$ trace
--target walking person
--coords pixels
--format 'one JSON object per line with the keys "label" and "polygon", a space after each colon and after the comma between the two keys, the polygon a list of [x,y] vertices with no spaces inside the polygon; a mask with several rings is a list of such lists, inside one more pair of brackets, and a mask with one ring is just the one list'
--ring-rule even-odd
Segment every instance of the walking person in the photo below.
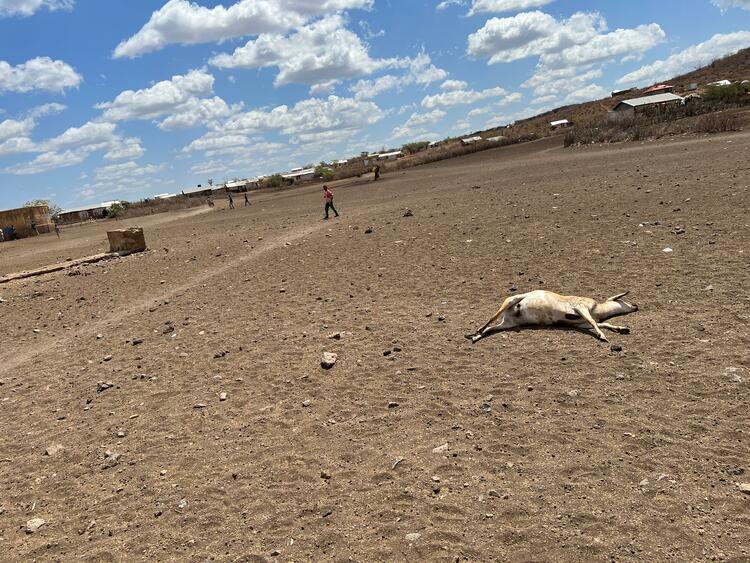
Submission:
{"label": "walking person", "polygon": [[327,220],[329,219],[329,208],[333,211],[336,217],[340,217],[333,203],[333,193],[329,190],[327,186],[323,186],[325,205],[325,215],[324,219]]}
{"label": "walking person", "polygon": [[34,234],[34,235],[38,236],[39,234],[36,221],[33,218],[31,221],[31,229]]}
{"label": "walking person", "polygon": [[244,195],[244,206],[249,206],[251,205],[248,198],[248,194],[246,192]]}
{"label": "walking person", "polygon": [[54,229],[58,239],[60,238],[60,227],[58,223],[54,223]]}
{"label": "walking person", "polygon": [[377,163],[373,169],[374,175],[374,181],[377,181],[380,177],[380,167]]}
{"label": "walking person", "polygon": [[231,193],[228,193],[229,209],[235,209],[235,208],[233,200]]}

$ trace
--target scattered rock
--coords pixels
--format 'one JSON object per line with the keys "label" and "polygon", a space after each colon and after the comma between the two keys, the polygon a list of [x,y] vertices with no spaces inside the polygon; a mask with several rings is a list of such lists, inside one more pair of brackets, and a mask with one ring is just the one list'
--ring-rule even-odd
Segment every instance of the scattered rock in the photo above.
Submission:
{"label": "scattered rock", "polygon": [[395,401],[389,401],[388,404],[388,408],[391,409],[399,407],[399,403]]}
{"label": "scattered rock", "polygon": [[439,314],[437,318],[438,321],[441,322],[445,321],[446,317],[444,315],[440,314]]}
{"label": "scattered rock", "polygon": [[610,350],[614,352],[621,352],[622,350],[622,346],[618,344],[613,344],[610,346]]}
{"label": "scattered rock", "polygon": [[274,550],[270,552],[270,554],[272,557],[276,557],[280,555],[281,554],[279,550]]}
{"label": "scattered rock", "polygon": [[714,287],[710,284],[704,288],[704,291],[710,292],[714,290]]}
{"label": "scattered rock", "polygon": [[134,338],[131,342],[133,346],[136,346],[141,344],[144,342],[143,339],[138,338]]}
{"label": "scattered rock", "polygon": [[25,531],[27,534],[31,534],[37,532],[42,526],[46,525],[46,521],[41,518],[33,518],[28,520],[26,524]]}
{"label": "scattered rock", "polygon": [[114,383],[110,382],[106,382],[100,381],[97,384],[96,392],[99,393],[111,388],[114,387]]}
{"label": "scattered rock", "polygon": [[407,208],[404,213],[403,217],[413,217],[413,211]]}
{"label": "scattered rock", "polygon": [[415,542],[421,538],[421,534],[419,533],[410,533],[405,535],[405,539],[410,543]]}
{"label": "scattered rock", "polygon": [[432,449],[432,453],[439,454],[447,452],[449,449],[449,445],[450,444],[446,443]]}
{"label": "scattered rock", "polygon": [[122,438],[126,437],[127,434],[126,433],[124,430],[121,430],[117,432],[117,436],[118,438]]}
{"label": "scattered rock", "polygon": [[119,460],[121,456],[121,454],[113,452],[107,451],[105,454],[105,458],[104,462],[103,469],[112,468],[119,464]]}
{"label": "scattered rock", "polygon": [[302,406],[306,408],[311,406],[312,403],[311,400],[307,399],[302,402]]}
{"label": "scattered rock", "polygon": [[228,398],[228,394],[225,392],[221,392],[219,395],[219,400],[222,401],[222,402],[227,400]]}
{"label": "scattered rock", "polygon": [[739,489],[739,491],[745,494],[750,494],[750,483],[737,483],[737,485]]}
{"label": "scattered rock", "polygon": [[63,446],[59,444],[55,444],[48,446],[45,450],[45,455],[48,456],[54,456],[60,453],[64,450]]}
{"label": "scattered rock", "polygon": [[398,465],[404,461],[404,458],[400,456],[396,458],[395,459],[392,465],[391,469],[394,470]]}
{"label": "scattered rock", "polygon": [[329,335],[328,336],[329,339],[340,340],[342,336],[341,332],[336,332]]}
{"label": "scattered rock", "polygon": [[222,351],[214,354],[214,359],[219,359],[224,357],[230,352],[226,351]]}
{"label": "scattered rock", "polygon": [[186,509],[189,505],[189,503],[186,498],[182,498],[177,504],[177,508],[178,510],[182,510]]}
{"label": "scattered rock", "polygon": [[366,234],[370,234],[374,232],[374,229],[371,227],[369,227],[365,229],[364,233]]}
{"label": "scattered rock", "polygon": [[325,471],[321,471],[320,476],[320,477],[325,480],[329,480],[333,477],[330,474]]}
{"label": "scattered rock", "polygon": [[197,403],[193,405],[194,410],[195,409],[201,409],[206,408],[206,404],[202,403]]}
{"label": "scattered rock", "polygon": [[336,364],[337,360],[337,354],[329,352],[323,352],[321,360],[321,367],[324,369],[331,369]]}
{"label": "scattered rock", "polygon": [[666,248],[662,249],[662,252],[666,253],[670,253],[673,252],[673,249],[669,247],[664,247]]}
{"label": "scattered rock", "polygon": [[104,362],[108,362],[112,360],[113,356],[110,354],[108,355],[106,355],[103,359]]}

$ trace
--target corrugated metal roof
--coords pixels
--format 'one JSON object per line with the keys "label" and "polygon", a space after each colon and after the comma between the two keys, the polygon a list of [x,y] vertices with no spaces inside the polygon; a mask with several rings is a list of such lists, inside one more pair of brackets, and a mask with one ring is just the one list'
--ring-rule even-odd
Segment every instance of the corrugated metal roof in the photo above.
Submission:
{"label": "corrugated metal roof", "polygon": [[664,93],[662,94],[658,94],[636,98],[621,101],[615,106],[615,110],[622,105],[626,105],[632,107],[636,107],[667,102],[674,101],[681,101],[684,99],[677,95],[670,93]]}
{"label": "corrugated metal roof", "polygon": [[560,119],[562,120],[558,120],[550,122],[550,125],[553,126],[561,125],[565,124],[569,124],[569,123],[568,119]]}
{"label": "corrugated metal roof", "polygon": [[315,171],[315,168],[311,168],[307,169],[303,169],[290,172],[286,174],[282,174],[282,178],[294,178],[303,176],[308,175],[314,175]]}

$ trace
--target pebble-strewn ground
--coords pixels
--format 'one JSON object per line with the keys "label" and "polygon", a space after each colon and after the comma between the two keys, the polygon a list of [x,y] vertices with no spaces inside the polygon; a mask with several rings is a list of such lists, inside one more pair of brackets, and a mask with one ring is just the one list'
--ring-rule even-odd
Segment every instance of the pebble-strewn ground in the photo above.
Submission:
{"label": "pebble-strewn ground", "polygon": [[[121,222],[146,227],[148,253],[0,286],[0,560],[283,561],[692,561],[710,559],[740,562],[750,558],[750,497],[737,485],[750,482],[750,214],[750,133],[644,143],[563,150],[560,138],[487,152],[384,176],[383,180],[335,190],[341,218],[324,222],[319,187],[253,196],[253,207],[177,213]],[[498,334],[473,345],[462,337],[487,320],[513,287],[519,292],[540,288],[601,298],[626,290],[641,310],[621,319],[633,333],[610,336],[619,353],[582,331],[528,330]],[[51,236],[0,245],[0,274],[100,252],[110,223],[64,229],[61,241]],[[328,372],[319,367],[322,352],[338,353],[338,363]]]}

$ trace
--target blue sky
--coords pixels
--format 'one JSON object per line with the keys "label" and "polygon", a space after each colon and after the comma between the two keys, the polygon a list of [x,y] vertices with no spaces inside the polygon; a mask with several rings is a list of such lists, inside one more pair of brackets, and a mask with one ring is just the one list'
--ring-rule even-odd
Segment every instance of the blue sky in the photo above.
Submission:
{"label": "blue sky", "polygon": [[563,104],[604,97],[610,90],[660,81],[750,45],[750,0],[632,0],[628,2],[567,0],[125,0],[0,0],[0,208],[14,207],[34,198],[50,198],[64,207],[116,199],[131,200],[225,179],[250,177],[418,140],[432,140],[510,122]]}

